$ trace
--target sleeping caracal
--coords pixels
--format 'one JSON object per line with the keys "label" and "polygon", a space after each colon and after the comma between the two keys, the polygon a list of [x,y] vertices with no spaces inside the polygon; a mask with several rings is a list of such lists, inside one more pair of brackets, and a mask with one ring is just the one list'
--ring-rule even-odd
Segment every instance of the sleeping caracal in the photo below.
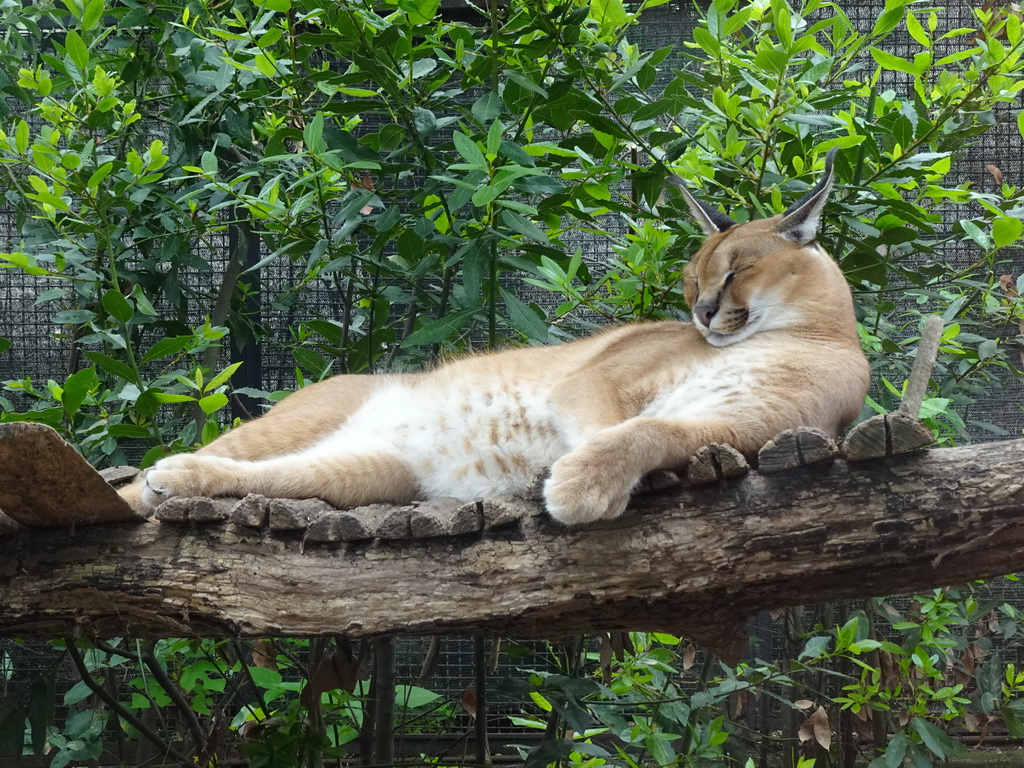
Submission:
{"label": "sleeping caracal", "polygon": [[442,495],[471,499],[491,494],[524,492],[538,473],[551,468],[543,490],[547,509],[555,519],[571,525],[620,515],[634,486],[651,469],[681,467],[703,444],[727,442],[749,456],[784,428],[815,427],[833,435],[859,414],[869,382],[868,365],[859,345],[850,290],[839,267],[815,242],[818,220],[833,182],[832,152],[828,154],[823,179],[783,215],[741,224],[697,200],[683,187],[683,197],[708,237],[685,270],[684,291],[693,312],[693,324],[671,321],[626,325],[560,346],[525,348],[468,356],[419,374],[338,376],[295,392],[258,419],[241,426],[193,454],[164,458],[124,494],[137,504],[150,508],[173,496],[240,496],[253,492],[272,497],[320,498],[341,508],[377,502],[403,503]]}

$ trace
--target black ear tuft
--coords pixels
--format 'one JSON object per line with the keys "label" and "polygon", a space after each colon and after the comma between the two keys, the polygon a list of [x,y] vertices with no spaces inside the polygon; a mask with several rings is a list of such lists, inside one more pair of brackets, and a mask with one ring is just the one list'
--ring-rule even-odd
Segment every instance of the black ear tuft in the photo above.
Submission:
{"label": "black ear tuft", "polygon": [[670,174],[667,180],[678,186],[686,203],[693,217],[701,227],[707,236],[721,232],[737,224],[733,219],[699,200],[693,195],[686,184],[676,176]]}
{"label": "black ear tuft", "polygon": [[776,228],[777,232],[788,240],[798,243],[812,242],[816,236],[822,211],[826,203],[834,181],[834,159],[838,148],[833,148],[826,154],[824,174],[815,186],[785,211],[783,219]]}

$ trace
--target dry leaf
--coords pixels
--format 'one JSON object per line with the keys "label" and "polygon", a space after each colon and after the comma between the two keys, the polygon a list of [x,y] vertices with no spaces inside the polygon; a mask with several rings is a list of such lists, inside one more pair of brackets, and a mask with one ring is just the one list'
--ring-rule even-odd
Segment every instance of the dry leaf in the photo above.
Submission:
{"label": "dry leaf", "polygon": [[798,735],[801,742],[807,741],[813,738],[823,749],[829,750],[832,739],[831,729],[826,710],[819,706],[804,722],[800,727]]}
{"label": "dry leaf", "polygon": [[811,708],[814,704],[811,700],[801,699],[793,702],[796,707],[802,710],[806,710]]}
{"label": "dry leaf", "polygon": [[[1013,275],[1009,274],[1000,275],[1000,287],[1009,302],[1020,299],[1020,295],[1016,287],[1016,280]],[[1021,334],[1024,334],[1024,316],[1019,321],[1019,329]],[[1021,361],[1023,367],[1024,365],[1024,347],[1019,349],[1019,354]]]}
{"label": "dry leaf", "polygon": [[473,685],[469,685],[463,692],[461,696],[461,705],[464,711],[468,714],[475,720],[477,715],[477,699]]}
{"label": "dry leaf", "polygon": [[881,683],[882,687],[890,690],[895,688],[899,682],[900,678],[900,674],[898,666],[895,661],[892,653],[883,649],[878,650],[879,665],[881,670]]}
{"label": "dry leaf", "polygon": [[[368,174],[363,174],[352,182],[352,187],[370,191],[374,191],[375,187],[372,177]],[[360,215],[368,215],[373,212],[373,205],[365,205],[360,210]]]}
{"label": "dry leaf", "polygon": [[757,697],[748,689],[744,689],[733,694],[731,703],[732,719],[737,720],[741,719],[747,710],[748,706]]}
{"label": "dry leaf", "polygon": [[435,635],[429,638],[417,681],[417,685],[423,687],[431,680],[436,672],[440,654],[440,637]]}
{"label": "dry leaf", "polygon": [[905,617],[890,604],[884,601],[879,606],[884,615],[886,616],[889,621],[894,623],[903,621]]}
{"label": "dry leaf", "polygon": [[492,640],[491,649],[488,655],[487,666],[491,672],[497,672],[500,661],[502,648],[502,638],[498,637]]}
{"label": "dry leaf", "polygon": [[252,662],[255,666],[269,670],[278,671],[278,665],[276,661],[276,648],[272,640],[260,639],[253,642]]}
{"label": "dry leaf", "polygon": [[603,635],[601,641],[599,655],[599,663],[603,681],[606,685],[610,685],[612,680],[611,668],[611,664],[613,657],[613,653],[611,641],[608,635]]}
{"label": "dry leaf", "polygon": [[308,709],[320,701],[321,694],[328,691],[340,689],[350,693],[354,691],[357,681],[357,664],[342,653],[327,650],[300,695],[300,702]]}
{"label": "dry leaf", "polygon": [[964,723],[966,728],[971,731],[977,731],[981,723],[981,719],[979,715],[969,711],[964,713]]}
{"label": "dry leaf", "polygon": [[683,659],[683,670],[686,671],[692,668],[695,664],[696,650],[695,646],[689,642],[684,650]]}
{"label": "dry leaf", "polygon": [[985,169],[990,173],[997,184],[1003,184],[1003,176],[1001,171],[999,167],[993,164],[985,164]]}
{"label": "dry leaf", "polygon": [[898,715],[898,720],[900,727],[905,727],[908,723],[911,716],[909,710],[901,710]]}
{"label": "dry leaf", "polygon": [[252,720],[248,720],[241,725],[238,729],[238,733],[246,740],[259,740],[264,738],[263,731],[275,727],[284,726],[286,722],[283,717],[273,717],[262,721]]}

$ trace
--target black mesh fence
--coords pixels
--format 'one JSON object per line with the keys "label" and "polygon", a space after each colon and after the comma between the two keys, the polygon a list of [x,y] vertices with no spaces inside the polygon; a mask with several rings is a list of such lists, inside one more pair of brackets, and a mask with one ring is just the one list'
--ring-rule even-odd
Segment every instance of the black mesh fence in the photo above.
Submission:
{"label": "black mesh fence", "polygon": [[[304,266],[279,259],[255,274],[243,276],[265,297],[255,318],[265,335],[258,353],[250,350],[247,362],[253,385],[269,391],[295,386],[295,364],[288,347],[297,324],[317,317],[342,321],[351,308],[347,285],[329,275],[291,293],[286,290],[302,281]],[[50,287],[45,279],[3,269],[0,273],[0,336],[17,340],[13,347],[0,356],[0,381],[30,377],[40,385],[50,378],[61,379],[71,373],[71,345],[52,321],[54,305],[36,301]],[[1008,184],[1024,185],[1024,146],[1015,119],[1021,104],[1008,104],[996,111],[994,128],[966,148],[954,166],[956,180],[993,193],[999,187],[990,166],[997,167]],[[657,49],[689,39],[697,17],[688,1],[661,6],[648,12],[631,38],[645,50]],[[473,643],[461,638],[445,638],[440,669],[427,685],[455,702],[474,679]],[[997,426],[1004,434],[1019,436],[1024,428],[1024,384],[1005,374],[1005,388],[974,407],[973,417]],[[188,281],[198,295],[213,295],[220,289],[232,235],[227,232],[199,255],[206,265],[189,270]],[[407,639],[399,646],[399,679],[409,685],[417,678],[426,640]],[[595,268],[608,263],[612,253],[607,239],[581,233],[568,243],[570,249],[579,247]],[[874,0],[842,3],[843,9],[863,32],[871,29],[884,3]],[[944,2],[943,24],[950,29],[973,24],[972,4]],[[964,240],[946,245],[945,258],[965,269],[980,257],[975,244]],[[16,249],[19,237],[14,215],[8,207],[0,207],[0,250]],[[44,650],[0,649],[0,653],[20,653],[22,672],[34,653],[41,672],[54,658]],[[886,73],[880,87],[906,93],[910,82],[897,73]],[[1024,250],[1017,248],[1010,251],[1011,262],[1004,271],[1017,275],[1024,271]],[[898,56],[910,57],[911,40],[887,40],[887,50]],[[660,87],[671,77],[670,68],[683,62],[683,57],[674,54],[664,61]],[[1008,582],[991,587],[1008,601],[1020,595],[1015,585]],[[456,713],[450,722],[451,732],[463,733],[471,728],[468,719]],[[770,630],[768,654],[777,655],[779,629]],[[497,714],[494,729],[523,732]],[[975,429],[975,440],[1000,439],[996,432]],[[956,48],[957,37],[940,43],[948,54]],[[527,298],[551,306],[542,293],[532,293]],[[543,654],[543,646],[526,646],[526,653]],[[496,679],[511,670],[507,665],[491,675]],[[1007,326],[1004,336],[1015,336],[1018,330]],[[189,322],[202,322],[199,309]],[[288,300],[271,302],[270,298],[284,295]],[[501,662],[518,668],[521,662]],[[614,232],[615,221],[604,226]]]}

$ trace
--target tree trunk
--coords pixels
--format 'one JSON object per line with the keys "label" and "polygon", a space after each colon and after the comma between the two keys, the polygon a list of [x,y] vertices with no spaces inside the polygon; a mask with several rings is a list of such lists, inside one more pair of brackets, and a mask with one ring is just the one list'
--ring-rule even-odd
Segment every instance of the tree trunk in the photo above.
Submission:
{"label": "tree trunk", "polygon": [[[0,633],[25,637],[86,636],[264,636],[338,634],[366,636],[395,632],[427,634],[474,630],[536,637],[599,630],[660,630],[685,634],[733,659],[745,645],[744,619],[758,610],[828,600],[903,593],[1019,570],[1024,538],[1024,439],[854,463],[841,460],[773,474],[751,473],[742,478],[635,499],[633,509],[620,519],[578,528],[557,526],[535,503],[509,499],[451,505],[449,520],[459,520],[458,535],[436,522],[443,500],[405,508],[376,507],[342,513],[315,502],[184,500],[156,521],[63,529],[23,529],[0,539]],[[361,515],[375,521],[377,539],[361,541],[349,524]]]}

